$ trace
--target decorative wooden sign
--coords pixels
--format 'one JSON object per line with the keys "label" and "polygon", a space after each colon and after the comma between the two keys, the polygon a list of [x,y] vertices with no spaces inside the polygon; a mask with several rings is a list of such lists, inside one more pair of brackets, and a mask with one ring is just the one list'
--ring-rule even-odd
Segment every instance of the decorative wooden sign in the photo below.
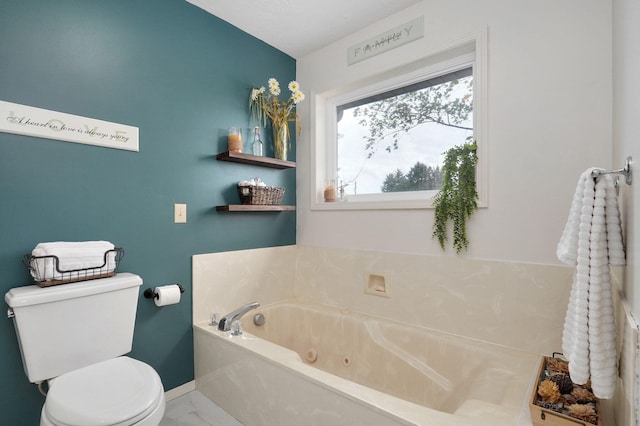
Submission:
{"label": "decorative wooden sign", "polygon": [[351,65],[416,40],[424,37],[424,17],[422,16],[411,21],[380,34],[372,38],[357,44],[348,48],[348,64]]}
{"label": "decorative wooden sign", "polygon": [[0,131],[10,133],[91,145],[134,151],[139,151],[139,129],[136,127],[74,115],[28,106],[2,101],[0,101]]}

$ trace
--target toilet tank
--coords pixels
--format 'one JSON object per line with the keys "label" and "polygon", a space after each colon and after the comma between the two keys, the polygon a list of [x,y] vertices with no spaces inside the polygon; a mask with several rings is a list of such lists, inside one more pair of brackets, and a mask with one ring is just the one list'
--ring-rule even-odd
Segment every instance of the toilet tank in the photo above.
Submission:
{"label": "toilet tank", "polygon": [[42,288],[35,285],[12,288],[5,294],[5,301],[13,311],[13,318],[25,372],[30,382],[39,382],[91,364],[123,355],[131,351],[137,306],[138,293],[142,280],[139,276],[129,273],[120,273],[112,277]]}

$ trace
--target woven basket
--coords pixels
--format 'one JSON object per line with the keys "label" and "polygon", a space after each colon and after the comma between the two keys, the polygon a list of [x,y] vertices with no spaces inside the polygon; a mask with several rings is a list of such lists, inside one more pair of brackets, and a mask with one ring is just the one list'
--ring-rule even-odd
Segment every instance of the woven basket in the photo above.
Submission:
{"label": "woven basket", "polygon": [[237,187],[241,202],[242,205],[279,205],[281,202],[286,188],[265,186],[244,186],[238,185]]}

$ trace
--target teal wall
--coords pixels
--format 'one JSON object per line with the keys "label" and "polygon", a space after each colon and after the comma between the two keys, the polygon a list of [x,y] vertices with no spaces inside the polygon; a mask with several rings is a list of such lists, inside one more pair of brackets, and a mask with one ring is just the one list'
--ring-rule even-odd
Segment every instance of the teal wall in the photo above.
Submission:
{"label": "teal wall", "polygon": [[[187,291],[181,304],[160,308],[140,296],[132,356],[151,364],[159,373],[167,390],[193,380],[193,357],[191,319],[191,258],[193,254],[295,244],[295,212],[268,213],[217,213],[214,206],[238,202],[234,187],[235,182],[257,176],[270,184],[287,187],[284,204],[295,204],[295,170],[277,170],[215,161],[215,153],[226,150],[226,128],[236,125],[250,128],[247,101],[251,85],[265,85],[271,75],[285,84],[296,77],[294,59],[183,0],[0,0],[0,100],[139,127],[141,152],[134,152],[0,133],[0,291],[31,283],[20,256],[31,251],[38,242],[55,241],[109,240],[127,250],[120,270],[137,273],[144,279],[143,288],[179,282]],[[37,425],[43,398],[24,375],[12,320],[0,320],[0,379],[0,424]],[[173,203],[188,204],[188,224],[173,224]]]}

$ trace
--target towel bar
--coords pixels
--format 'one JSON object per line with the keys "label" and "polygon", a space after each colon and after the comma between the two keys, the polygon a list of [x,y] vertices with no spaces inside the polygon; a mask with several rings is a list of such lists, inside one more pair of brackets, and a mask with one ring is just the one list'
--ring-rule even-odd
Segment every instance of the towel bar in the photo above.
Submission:
{"label": "towel bar", "polygon": [[628,156],[626,159],[625,166],[624,168],[616,170],[600,170],[600,169],[592,171],[592,177],[596,178],[601,175],[608,174],[621,174],[625,176],[625,181],[627,185],[632,185],[632,172],[631,165],[632,157]]}

